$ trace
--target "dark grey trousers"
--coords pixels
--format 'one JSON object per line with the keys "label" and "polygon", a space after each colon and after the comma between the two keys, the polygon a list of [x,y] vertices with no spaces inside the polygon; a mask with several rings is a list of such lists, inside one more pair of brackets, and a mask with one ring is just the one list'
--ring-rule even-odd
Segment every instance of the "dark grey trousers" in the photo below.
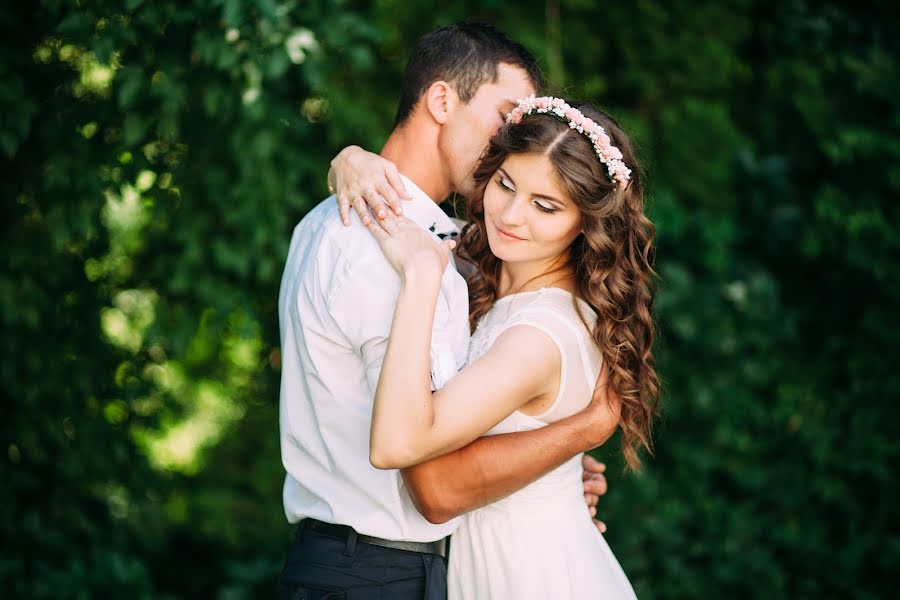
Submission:
{"label": "dark grey trousers", "polygon": [[313,531],[305,530],[300,526],[278,582],[278,600],[445,600],[447,593],[447,562],[442,556],[404,551],[358,542],[354,531],[344,540]]}

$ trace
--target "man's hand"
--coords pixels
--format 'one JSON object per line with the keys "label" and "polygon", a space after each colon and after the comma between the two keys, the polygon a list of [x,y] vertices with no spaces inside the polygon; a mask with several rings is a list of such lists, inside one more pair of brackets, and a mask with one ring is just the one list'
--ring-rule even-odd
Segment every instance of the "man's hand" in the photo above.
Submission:
{"label": "man's hand", "polygon": [[599,501],[599,497],[605,494],[608,488],[608,484],[604,474],[606,466],[586,453],[583,457],[583,472],[584,498],[595,524],[601,533],[605,533],[607,529],[606,524],[595,518],[597,513],[597,505]]}
{"label": "man's hand", "polygon": [[621,398],[615,390],[609,383],[609,375],[608,370],[605,365],[601,370],[591,401],[587,408],[579,414],[588,419],[590,424],[587,437],[590,443],[589,449],[597,447],[606,442],[616,431],[621,413]]}

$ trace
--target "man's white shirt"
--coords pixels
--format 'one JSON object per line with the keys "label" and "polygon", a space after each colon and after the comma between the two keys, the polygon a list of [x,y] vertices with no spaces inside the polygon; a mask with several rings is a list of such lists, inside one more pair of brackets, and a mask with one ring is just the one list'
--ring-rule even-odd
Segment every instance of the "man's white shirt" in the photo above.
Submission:
{"label": "man's white shirt", "polygon": [[[438,525],[427,522],[415,509],[407,493],[399,470],[377,470],[369,463],[369,441],[373,401],[401,282],[373,237],[354,215],[351,227],[342,225],[334,197],[329,197],[309,213],[295,228],[282,280],[279,301],[282,365],[280,400],[280,432],[282,461],[287,472],[283,493],[285,514],[291,524],[308,517],[327,522],[352,526],[361,534],[402,541],[434,541],[451,533],[457,527],[457,519]],[[432,388],[439,389],[465,364],[469,343],[467,286],[451,262],[444,274],[436,311],[431,344]],[[433,233],[434,237],[459,234],[459,229],[423,191],[404,176],[404,182],[413,199],[403,203],[404,216]]]}

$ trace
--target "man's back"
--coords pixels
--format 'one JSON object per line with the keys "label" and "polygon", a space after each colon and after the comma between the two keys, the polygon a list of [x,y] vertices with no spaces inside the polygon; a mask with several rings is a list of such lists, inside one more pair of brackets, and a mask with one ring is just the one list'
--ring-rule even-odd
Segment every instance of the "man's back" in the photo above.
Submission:
{"label": "man's back", "polygon": [[[448,535],[456,526],[455,520],[441,525],[429,524],[413,507],[397,470],[377,470],[369,464],[369,438],[372,404],[400,283],[374,239],[356,219],[350,227],[342,226],[334,198],[328,198],[307,215],[295,229],[281,285],[279,304],[282,348],[281,423],[282,458],[287,474],[284,489],[284,508],[289,521],[294,522],[307,517],[350,526],[362,534],[397,540],[432,541]],[[441,292],[448,304],[444,315],[435,318],[436,341],[454,350],[441,360],[455,371],[467,345],[467,331],[463,331],[467,309],[464,283],[457,273],[449,270]],[[422,222],[443,214],[424,194],[413,202]]]}

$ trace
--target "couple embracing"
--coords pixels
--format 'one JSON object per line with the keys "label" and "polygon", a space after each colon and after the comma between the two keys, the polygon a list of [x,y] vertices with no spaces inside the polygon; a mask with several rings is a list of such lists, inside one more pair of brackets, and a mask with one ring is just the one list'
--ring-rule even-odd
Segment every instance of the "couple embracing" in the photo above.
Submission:
{"label": "couple embracing", "polygon": [[[626,462],[636,468],[639,448],[649,446],[658,385],[651,349],[653,334],[649,285],[653,227],[643,211],[643,189],[630,140],[610,117],[590,106],[538,95],[543,82],[536,61],[524,48],[488,26],[463,23],[436,30],[419,41],[406,66],[395,127],[379,156],[351,147],[336,157],[330,177],[337,193],[310,212],[294,230],[279,297],[283,365],[280,408],[285,513],[298,531],[279,581],[279,598],[450,598],[455,599],[634,598],[633,589],[591,517],[604,484],[598,463],[582,453],[603,443],[619,428]],[[461,229],[437,205],[454,192],[467,198],[467,224]]]}

